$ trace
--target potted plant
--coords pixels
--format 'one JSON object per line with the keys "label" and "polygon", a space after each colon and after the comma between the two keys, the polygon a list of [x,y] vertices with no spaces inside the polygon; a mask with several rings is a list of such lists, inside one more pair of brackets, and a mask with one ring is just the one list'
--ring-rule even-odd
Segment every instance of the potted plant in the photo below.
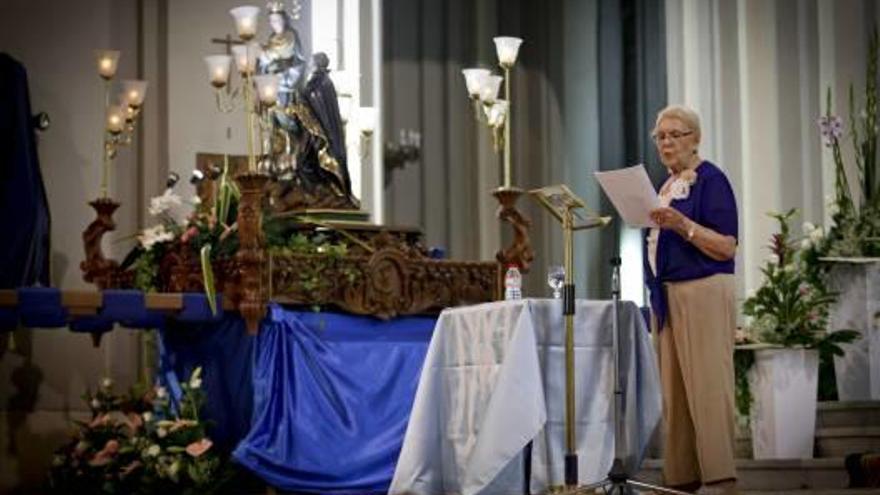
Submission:
{"label": "potted plant", "polygon": [[[877,74],[878,70],[878,36],[875,30],[869,44],[863,110],[857,109],[852,87],[849,93],[849,129],[845,132],[843,120],[832,113],[831,94],[829,89],[826,113],[818,122],[825,146],[832,152],[835,171],[835,195],[829,206],[833,223],[826,238],[816,246],[816,259],[823,262],[829,286],[841,296],[830,310],[831,326],[856,328],[867,337],[854,344],[845,346],[847,353],[834,359],[839,400],[880,400],[880,360],[870,350],[871,334],[880,330],[874,316],[880,309],[880,179],[877,166],[878,102]],[[857,180],[853,180],[847,175],[841,150],[842,142],[845,138],[853,148]]]}
{"label": "potted plant", "polygon": [[785,213],[770,214],[779,222],[779,232],[771,236],[771,253],[761,270],[765,281],[744,303],[743,312],[750,320],[750,335],[759,343],[747,347],[752,353],[738,356],[740,376],[739,381],[743,381],[742,373],[747,367],[747,384],[755,403],[750,418],[754,459],[812,457],[816,415],[808,412],[816,410],[819,366],[820,357],[826,359],[844,353],[839,344],[853,341],[859,334],[850,330],[826,333],[829,309],[837,298],[822,282],[815,264],[810,263],[815,242],[821,237],[814,228],[801,238],[793,237],[789,224],[796,211],[792,209]]}

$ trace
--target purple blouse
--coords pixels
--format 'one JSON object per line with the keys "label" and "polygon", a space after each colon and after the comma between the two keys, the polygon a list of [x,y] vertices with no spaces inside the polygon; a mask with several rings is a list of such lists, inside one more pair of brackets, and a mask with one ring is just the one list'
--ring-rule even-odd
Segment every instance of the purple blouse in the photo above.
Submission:
{"label": "purple blouse", "polygon": [[[648,263],[647,240],[649,229],[644,229],[644,271],[647,285],[650,291],[650,300],[652,309],[657,319],[659,329],[663,328],[668,313],[666,292],[663,284],[667,282],[693,280],[721,273],[734,274],[735,260],[717,261],[707,256],[681,236],[672,230],[661,229],[657,243],[656,276]],[[691,187],[687,199],[673,200],[670,205],[694,221],[723,235],[728,235],[738,239],[738,222],[736,200],[731,186],[725,174],[716,166],[708,161],[703,161],[696,168],[697,179]]]}

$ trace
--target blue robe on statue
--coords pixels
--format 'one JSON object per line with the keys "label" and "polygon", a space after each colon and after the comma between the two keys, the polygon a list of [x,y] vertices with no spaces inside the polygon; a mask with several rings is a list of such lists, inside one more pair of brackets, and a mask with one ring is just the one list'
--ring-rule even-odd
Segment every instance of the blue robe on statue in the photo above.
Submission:
{"label": "blue robe on statue", "polygon": [[50,224],[50,213],[40,169],[30,104],[26,70],[22,64],[7,54],[0,52],[0,230],[3,240],[0,244],[0,288],[13,288],[40,284],[49,286]]}

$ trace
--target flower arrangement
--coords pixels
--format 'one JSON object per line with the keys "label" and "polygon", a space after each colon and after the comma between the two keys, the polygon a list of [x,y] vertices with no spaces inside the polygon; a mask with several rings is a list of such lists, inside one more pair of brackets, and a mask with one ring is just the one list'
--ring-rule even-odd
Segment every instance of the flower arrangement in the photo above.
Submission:
{"label": "flower arrangement", "polygon": [[77,422],[77,429],[70,442],[55,453],[49,475],[49,487],[52,492],[69,494],[124,493],[150,494],[155,493],[195,494],[212,493],[230,479],[231,471],[207,435],[207,424],[199,417],[206,397],[201,388],[201,369],[197,368],[186,383],[181,384],[182,396],[177,406],[172,406],[168,392],[160,386],[145,392],[132,389],[127,395],[115,395],[111,380],[105,379],[96,393],[87,392],[84,397],[92,412],[92,419],[87,422]]}
{"label": "flower arrangement", "polygon": [[818,118],[818,126],[825,146],[831,149],[835,168],[835,193],[830,202],[833,224],[824,243],[819,246],[820,255],[839,257],[880,257],[880,178],[877,167],[878,109],[877,79],[878,71],[878,36],[875,29],[869,44],[864,102],[865,108],[857,112],[852,84],[849,90],[849,136],[855,159],[857,194],[853,195],[850,178],[846,171],[841,148],[845,132],[843,120],[832,112],[830,87],[827,94],[826,114]]}
{"label": "flower arrangement", "polygon": [[238,249],[237,225],[235,221],[240,192],[236,184],[228,175],[228,161],[222,171],[217,171],[218,185],[213,205],[202,205],[199,197],[195,196],[190,202],[194,209],[188,214],[180,212],[185,202],[172,190],[177,182],[176,173],[168,180],[166,192],[150,200],[149,212],[159,223],[146,229],[138,236],[139,246],[130,257],[134,256],[135,287],[145,291],[156,291],[159,287],[159,265],[164,255],[171,249],[189,250],[200,257],[206,294],[213,311],[215,300],[211,260],[233,257]]}
{"label": "flower arrangement", "polygon": [[[827,363],[836,355],[844,355],[840,344],[852,342],[860,333],[850,330],[827,332],[829,309],[836,300],[837,295],[829,291],[823,281],[819,266],[811,261],[817,255],[818,247],[824,240],[824,230],[809,223],[804,223],[802,236],[796,237],[791,232],[790,221],[798,210],[792,209],[787,212],[769,214],[779,222],[779,231],[771,237],[770,254],[760,271],[764,274],[764,283],[744,301],[743,312],[750,319],[749,332],[740,338],[742,343],[756,342],[786,347],[817,348],[821,360]],[[752,353],[737,353],[735,360],[737,371],[737,407],[741,414],[747,416],[751,402],[746,374],[753,361]]]}

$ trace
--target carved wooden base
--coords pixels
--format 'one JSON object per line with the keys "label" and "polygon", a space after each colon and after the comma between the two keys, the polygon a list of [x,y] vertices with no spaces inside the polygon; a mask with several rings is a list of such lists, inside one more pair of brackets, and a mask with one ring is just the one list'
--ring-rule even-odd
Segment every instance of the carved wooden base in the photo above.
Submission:
{"label": "carved wooden base", "polygon": [[105,258],[102,248],[102,240],[105,233],[115,230],[115,223],[112,218],[113,214],[120,204],[109,198],[100,198],[87,203],[97,212],[97,218],[91,222],[82,235],[85,253],[85,259],[80,265],[85,281],[94,284],[101,289],[117,287],[118,262]]}
{"label": "carved wooden base", "polygon": [[503,267],[513,264],[517,265],[522,273],[527,273],[534,258],[534,252],[530,244],[529,231],[531,223],[516,207],[517,200],[525,191],[515,187],[502,187],[495,189],[492,193],[499,203],[499,207],[496,214],[499,220],[509,223],[513,229],[514,238],[511,245],[498,251],[495,257]]}
{"label": "carved wooden base", "polygon": [[241,192],[237,221],[240,241],[240,245],[236,258],[240,275],[240,297],[238,307],[249,333],[256,334],[260,323],[266,311],[267,296],[263,288],[265,261],[264,257],[265,247],[262,225],[262,208],[263,192],[268,180],[268,176],[258,173],[248,172],[237,177]]}

